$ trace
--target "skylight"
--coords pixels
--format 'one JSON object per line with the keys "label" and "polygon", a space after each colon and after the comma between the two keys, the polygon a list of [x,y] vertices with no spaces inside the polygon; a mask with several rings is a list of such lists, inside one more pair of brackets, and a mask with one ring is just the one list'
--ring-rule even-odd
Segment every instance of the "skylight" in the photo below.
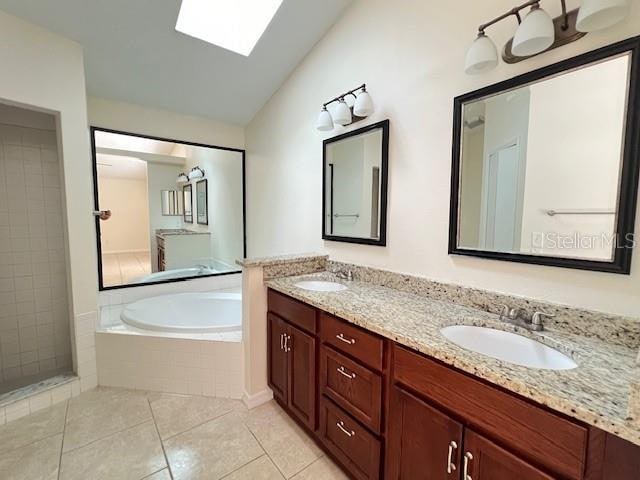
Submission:
{"label": "skylight", "polygon": [[181,7],[175,29],[180,32],[245,56],[250,54],[271,21],[283,0],[182,0]]}

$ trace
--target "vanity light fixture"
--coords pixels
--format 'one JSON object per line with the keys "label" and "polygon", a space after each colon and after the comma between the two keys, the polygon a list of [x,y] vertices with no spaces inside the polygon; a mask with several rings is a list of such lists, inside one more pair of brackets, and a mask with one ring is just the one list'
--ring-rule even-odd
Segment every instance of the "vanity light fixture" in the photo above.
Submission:
{"label": "vanity light fixture", "polygon": [[177,183],[180,184],[188,183],[189,181],[189,177],[183,172],[182,172],[178,175],[177,179]]}
{"label": "vanity light fixture", "polygon": [[206,175],[204,171],[201,167],[197,166],[196,166],[191,169],[191,170],[188,175],[188,179],[190,180],[202,178]]}
{"label": "vanity light fixture", "polygon": [[[628,12],[628,0],[583,0],[582,7],[567,12],[566,0],[561,0],[562,15],[553,19],[540,6],[540,0],[530,0],[479,26],[478,35],[467,52],[465,63],[465,73],[470,74],[484,73],[496,67],[498,62],[497,48],[485,32],[487,28],[511,16],[515,16],[519,25],[513,38],[504,46],[502,58],[505,63],[512,64],[541,53],[567,44],[582,38],[587,32],[607,28],[623,20]],[[528,14],[522,19],[520,11],[532,7]]]}
{"label": "vanity light fixture", "polygon": [[[335,124],[345,126],[361,120],[372,114],[374,110],[373,102],[369,94],[366,89],[366,85],[362,84],[361,86],[344,93],[323,104],[321,111],[316,122],[316,128],[320,131],[328,131],[332,130]],[[337,103],[332,115],[326,107],[333,103]]]}

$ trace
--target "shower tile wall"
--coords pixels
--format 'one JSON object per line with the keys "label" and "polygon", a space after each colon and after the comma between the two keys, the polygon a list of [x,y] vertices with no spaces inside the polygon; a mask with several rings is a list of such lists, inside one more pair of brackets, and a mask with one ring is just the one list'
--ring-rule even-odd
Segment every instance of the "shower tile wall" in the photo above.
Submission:
{"label": "shower tile wall", "polygon": [[66,271],[64,228],[60,165],[58,159],[55,131],[20,127],[0,123],[0,391],[6,391],[8,386],[20,386],[45,377],[48,372],[71,370],[72,365]]}

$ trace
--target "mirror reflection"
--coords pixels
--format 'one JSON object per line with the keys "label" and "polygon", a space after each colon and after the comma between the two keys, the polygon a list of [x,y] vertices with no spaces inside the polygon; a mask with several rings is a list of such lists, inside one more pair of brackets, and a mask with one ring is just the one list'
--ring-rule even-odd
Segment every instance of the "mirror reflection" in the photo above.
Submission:
{"label": "mirror reflection", "polygon": [[[243,153],[239,150],[231,150],[151,138],[94,128],[97,200],[97,210],[111,211],[111,215],[99,221],[99,245],[101,268],[101,288],[136,285],[201,276],[239,272],[234,260],[244,257],[243,181]],[[208,198],[215,211],[210,216]]]}
{"label": "mirror reflection", "polygon": [[323,238],[340,241],[349,241],[357,243],[384,244],[386,218],[386,177],[388,146],[388,121],[380,123],[325,141],[324,150],[324,195]]}
{"label": "mirror reflection", "polygon": [[614,255],[626,111],[630,56],[624,54],[511,90],[463,104],[457,246],[462,249],[611,261]]}

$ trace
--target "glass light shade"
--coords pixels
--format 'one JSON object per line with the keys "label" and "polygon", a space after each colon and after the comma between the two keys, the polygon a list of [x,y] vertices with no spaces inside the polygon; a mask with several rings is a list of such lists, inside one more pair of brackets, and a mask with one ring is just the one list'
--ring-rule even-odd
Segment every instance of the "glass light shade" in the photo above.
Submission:
{"label": "glass light shade", "polygon": [[465,73],[472,75],[485,72],[495,68],[498,63],[498,55],[496,46],[490,38],[481,32],[474,41],[467,52],[465,64]]}
{"label": "glass light shade", "polygon": [[334,112],[333,117],[334,122],[340,125],[347,125],[352,122],[352,118],[351,111],[349,107],[344,100],[340,100]]}
{"label": "glass light shade", "polygon": [[374,110],[373,102],[370,96],[366,90],[360,92],[357,96],[354,106],[354,114],[360,117],[366,117],[372,114]]}
{"label": "glass light shade", "polygon": [[330,113],[328,112],[326,108],[323,108],[320,113],[317,120],[316,125],[317,130],[322,131],[329,131],[333,129],[334,125],[333,120]]}
{"label": "glass light shade", "polygon": [[607,28],[623,20],[626,16],[628,12],[628,0],[584,0],[579,10],[576,22],[576,29],[581,32],[589,32]]}
{"label": "glass light shade", "polygon": [[201,168],[197,167],[195,167],[189,172],[188,177],[190,180],[204,177],[204,172]]}
{"label": "glass light shade", "polygon": [[179,184],[186,183],[190,180],[189,179],[185,173],[180,173],[177,178],[177,183]]}
{"label": "glass light shade", "polygon": [[542,9],[534,7],[523,20],[516,31],[512,45],[512,53],[517,56],[524,57],[534,55],[544,51],[552,45],[555,39],[555,30],[552,18]]}

